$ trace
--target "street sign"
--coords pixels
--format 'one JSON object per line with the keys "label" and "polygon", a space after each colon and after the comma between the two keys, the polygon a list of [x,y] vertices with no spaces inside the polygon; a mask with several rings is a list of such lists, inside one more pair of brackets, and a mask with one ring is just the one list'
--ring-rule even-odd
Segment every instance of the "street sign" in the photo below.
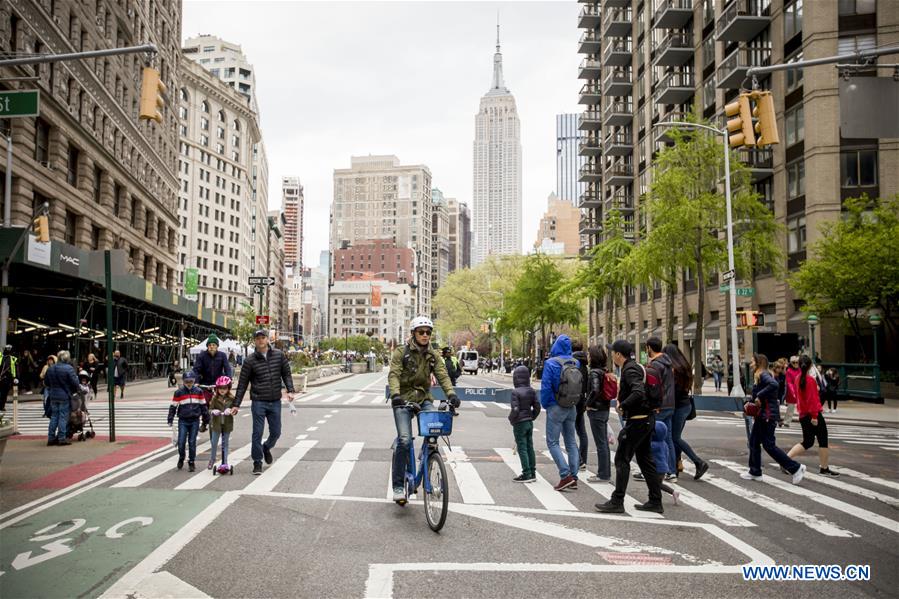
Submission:
{"label": "street sign", "polygon": [[[743,297],[750,297],[754,296],[755,291],[753,287],[742,287],[744,288],[736,287],[735,295]],[[719,291],[722,293],[728,293],[730,290],[730,284],[719,285]]]}
{"label": "street sign", "polygon": [[252,276],[248,278],[248,285],[275,285],[275,277],[259,276]]}
{"label": "street sign", "polygon": [[197,301],[198,297],[198,268],[186,268],[185,272],[184,295],[187,300]]}
{"label": "street sign", "polygon": [[719,286],[719,291],[722,293],[728,293],[730,289],[730,284],[728,283],[729,284],[724,284]]}
{"label": "street sign", "polygon": [[258,315],[255,317],[255,321],[257,325],[266,325],[270,324],[270,316],[268,315]]}
{"label": "street sign", "polygon": [[0,118],[25,117],[39,116],[39,90],[18,90],[16,91],[4,91],[0,92]]}
{"label": "street sign", "polygon": [[261,285],[255,285],[254,284],[253,289],[254,294],[260,295],[264,295],[265,293],[265,286]]}
{"label": "street sign", "polygon": [[725,271],[722,276],[723,280],[726,281],[730,281],[734,279],[735,277],[735,272],[732,268],[731,270]]}

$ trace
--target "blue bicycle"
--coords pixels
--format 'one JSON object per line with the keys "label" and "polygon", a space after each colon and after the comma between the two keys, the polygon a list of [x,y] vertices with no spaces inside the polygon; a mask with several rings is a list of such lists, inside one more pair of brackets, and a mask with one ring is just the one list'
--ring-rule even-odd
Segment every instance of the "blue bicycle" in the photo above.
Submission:
{"label": "blue bicycle", "polygon": [[453,417],[457,415],[453,409],[447,409],[446,404],[442,403],[437,411],[420,411],[419,404],[409,403],[403,406],[417,416],[419,434],[423,439],[419,456],[417,462],[414,447],[414,430],[412,441],[409,445],[410,457],[406,468],[404,489],[406,499],[399,504],[403,506],[423,482],[423,501],[428,525],[435,532],[439,532],[445,524],[448,511],[448,484],[445,465],[438,448],[439,437],[443,437],[447,444],[446,438],[451,434]]}

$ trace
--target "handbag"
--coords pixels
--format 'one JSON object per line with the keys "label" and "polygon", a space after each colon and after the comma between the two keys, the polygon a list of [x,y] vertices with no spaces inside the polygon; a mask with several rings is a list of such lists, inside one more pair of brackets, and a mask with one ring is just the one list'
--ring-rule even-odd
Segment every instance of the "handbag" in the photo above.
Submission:
{"label": "handbag", "polygon": [[686,418],[687,421],[692,420],[696,418],[696,410],[694,396],[691,394],[689,397],[691,409],[690,412]]}
{"label": "handbag", "polygon": [[753,401],[749,401],[744,403],[743,410],[745,415],[749,417],[756,417],[760,414],[761,410],[760,406]]}

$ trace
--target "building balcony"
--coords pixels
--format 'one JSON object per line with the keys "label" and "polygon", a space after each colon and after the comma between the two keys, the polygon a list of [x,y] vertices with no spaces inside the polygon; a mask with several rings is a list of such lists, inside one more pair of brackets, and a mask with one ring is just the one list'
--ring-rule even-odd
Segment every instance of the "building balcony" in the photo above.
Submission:
{"label": "building balcony", "polygon": [[579,182],[599,182],[602,178],[602,174],[599,165],[590,161],[589,163],[582,165],[579,171]]}
{"label": "building balcony", "polygon": [[626,129],[614,129],[604,138],[603,149],[603,154],[611,156],[618,156],[629,155],[633,153],[633,143],[631,130]]}
{"label": "building balcony", "polygon": [[602,0],[602,5],[606,8],[629,8],[631,5],[631,0]]}
{"label": "building balcony", "polygon": [[693,0],[662,0],[655,13],[654,20],[654,27],[659,28],[683,28],[693,16]]}
{"label": "building balcony", "polygon": [[602,154],[602,149],[600,141],[600,137],[587,135],[579,143],[579,156],[598,156]]}
{"label": "building balcony", "polygon": [[600,103],[601,97],[601,88],[596,81],[586,83],[581,89],[579,96],[579,104],[586,105],[596,105]]}
{"label": "building balcony", "polygon": [[595,30],[588,30],[582,34],[579,40],[579,53],[592,55],[599,54],[601,50],[601,46],[602,38],[599,32]]}
{"label": "building balcony", "polygon": [[773,176],[773,151],[768,147],[763,149],[741,149],[737,152],[739,161],[748,167],[751,174],[751,178],[753,183],[769,178]]}
{"label": "building balcony", "polygon": [[603,66],[631,66],[632,60],[632,45],[629,38],[621,39],[609,38],[603,51],[602,52]]}
{"label": "building balcony", "polygon": [[595,189],[593,190],[588,190],[581,194],[579,200],[578,207],[582,209],[590,209],[602,206],[602,199],[600,193]]}
{"label": "building balcony", "polygon": [[630,69],[615,68],[610,70],[603,80],[602,85],[602,94],[606,96],[619,97],[627,96],[628,97],[632,95],[632,77]]}
{"label": "building balcony", "polygon": [[[661,124],[655,124],[653,128],[654,141],[668,144],[673,142],[675,140],[669,134],[676,126]],[[673,112],[670,112],[663,116],[661,120],[664,121],[673,121],[678,122],[687,120],[688,114],[680,111]]]}
{"label": "building balcony", "polygon": [[605,24],[603,28],[603,38],[620,37],[626,37],[631,35],[632,27],[632,12],[629,7],[605,11]]}
{"label": "building balcony", "polygon": [[747,72],[750,67],[766,66],[770,64],[771,48],[760,48],[738,47],[725,58],[717,69],[716,87],[720,89],[739,89],[746,78]]}
{"label": "building balcony", "polygon": [[598,5],[589,5],[589,4],[582,7],[578,20],[578,27],[582,29],[594,29],[601,24],[602,13]]}
{"label": "building balcony", "polygon": [[602,114],[602,123],[604,127],[615,126],[625,126],[631,123],[633,116],[633,104],[629,102],[619,102],[608,103]]}
{"label": "building balcony", "polygon": [[602,114],[597,110],[587,110],[579,115],[578,124],[578,129],[584,131],[591,131],[600,130],[602,123]]}
{"label": "building balcony", "polygon": [[592,80],[599,79],[601,75],[601,63],[598,59],[586,58],[581,63],[579,67],[579,79],[585,79]]}
{"label": "building balcony", "polygon": [[694,50],[691,35],[680,32],[669,32],[663,39],[655,51],[655,58],[653,62],[653,66],[681,66],[689,61],[694,56]]}
{"label": "building balcony", "polygon": [[582,216],[580,221],[579,232],[582,235],[587,235],[599,233],[602,229],[602,225],[600,220],[591,216]]}
{"label": "building balcony", "polygon": [[691,72],[683,71],[675,71],[665,75],[659,82],[654,93],[654,103],[670,105],[686,103],[692,97],[694,92],[693,75]]}
{"label": "building balcony", "polygon": [[608,164],[604,173],[604,180],[607,186],[623,186],[632,184],[634,177],[634,168],[632,163],[617,160]]}
{"label": "building balcony", "polygon": [[762,8],[768,4],[763,0],[733,0],[724,7],[716,22],[716,41],[732,42],[749,41],[770,25],[771,19],[770,15],[764,13]]}
{"label": "building balcony", "polygon": [[606,200],[608,210],[616,210],[623,212],[632,213],[634,210],[634,201],[632,195],[624,193],[619,193],[614,195]]}

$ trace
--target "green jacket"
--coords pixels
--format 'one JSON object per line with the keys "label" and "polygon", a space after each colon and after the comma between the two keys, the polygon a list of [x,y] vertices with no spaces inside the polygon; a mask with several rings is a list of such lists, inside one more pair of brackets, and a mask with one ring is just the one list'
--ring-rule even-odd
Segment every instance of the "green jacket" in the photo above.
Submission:
{"label": "green jacket", "polygon": [[234,400],[234,396],[229,392],[225,397],[214,394],[209,403],[210,419],[210,429],[216,431],[229,433],[233,431],[233,425],[234,417],[230,415],[226,416],[215,416],[211,414],[211,411],[216,409],[221,411],[233,407]]}
{"label": "green jacket", "polygon": [[447,395],[455,394],[454,389],[443,360],[438,351],[429,347],[423,351],[414,346],[414,342],[411,340],[404,345],[397,348],[391,356],[388,380],[390,396],[399,395],[408,402],[421,403],[426,400],[433,399],[430,394],[431,380],[431,373],[435,375],[438,383]]}

